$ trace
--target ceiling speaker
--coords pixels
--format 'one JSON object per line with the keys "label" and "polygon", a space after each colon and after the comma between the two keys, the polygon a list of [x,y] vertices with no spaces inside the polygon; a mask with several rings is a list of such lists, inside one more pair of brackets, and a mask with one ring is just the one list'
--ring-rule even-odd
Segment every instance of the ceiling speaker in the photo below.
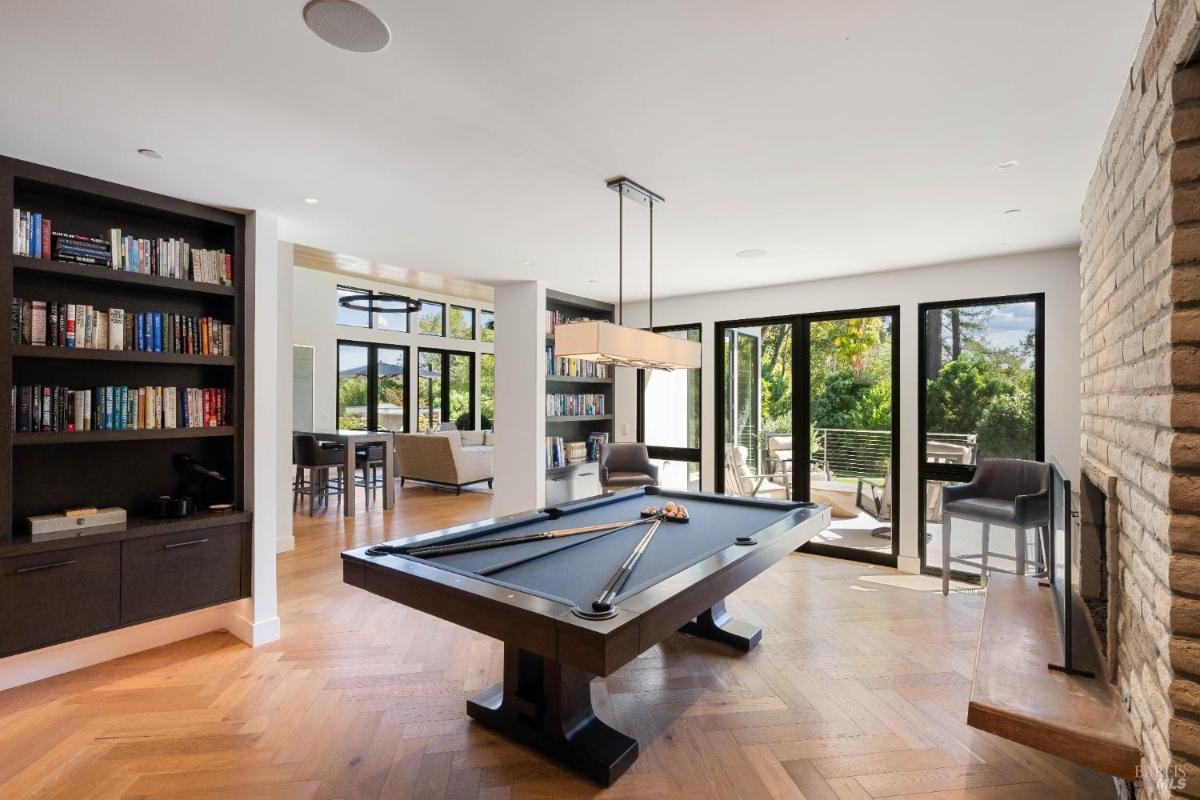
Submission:
{"label": "ceiling speaker", "polygon": [[386,24],[370,10],[351,0],[310,0],[303,9],[304,20],[309,28],[324,41],[344,50],[363,53],[381,50],[390,43],[390,32]]}

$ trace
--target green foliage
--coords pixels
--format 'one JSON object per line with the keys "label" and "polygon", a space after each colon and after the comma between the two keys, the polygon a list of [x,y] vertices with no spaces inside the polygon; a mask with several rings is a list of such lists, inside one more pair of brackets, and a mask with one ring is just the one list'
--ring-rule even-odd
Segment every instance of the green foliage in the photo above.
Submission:
{"label": "green foliage", "polygon": [[1029,393],[1021,389],[995,397],[988,405],[981,417],[978,430],[978,446],[981,457],[1034,459],[1036,455],[1033,445],[1035,440],[1033,404]]}
{"label": "green foliage", "polygon": [[1002,396],[1014,393],[1018,389],[1005,374],[997,368],[998,364],[974,354],[966,354],[944,364],[935,379],[927,383],[927,430],[931,432],[962,433],[976,433],[987,406]]}

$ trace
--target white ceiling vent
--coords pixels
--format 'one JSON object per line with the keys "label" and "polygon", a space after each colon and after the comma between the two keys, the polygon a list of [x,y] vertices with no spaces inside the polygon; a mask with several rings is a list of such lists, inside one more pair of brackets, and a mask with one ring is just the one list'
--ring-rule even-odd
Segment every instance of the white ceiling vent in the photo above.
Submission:
{"label": "white ceiling vent", "polygon": [[303,15],[307,26],[320,38],[330,44],[347,51],[364,53],[378,51],[387,46],[391,38],[389,29],[383,21],[367,8],[351,0],[312,0],[304,6]]}

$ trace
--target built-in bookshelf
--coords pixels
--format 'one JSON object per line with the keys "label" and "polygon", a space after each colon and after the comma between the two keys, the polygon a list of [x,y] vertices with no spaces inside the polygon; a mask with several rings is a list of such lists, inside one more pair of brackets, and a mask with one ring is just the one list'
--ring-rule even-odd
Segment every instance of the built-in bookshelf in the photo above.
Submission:
{"label": "built-in bookshelf", "polygon": [[[558,292],[547,291],[546,381],[546,395],[580,397],[580,402],[571,404],[578,413],[567,414],[549,413],[550,407],[563,408],[565,403],[552,404],[549,396],[547,401],[546,432],[548,450],[552,436],[561,439],[563,443],[586,442],[592,434],[604,435],[612,442],[614,430],[613,403],[613,366],[601,367],[588,363],[563,364],[554,352],[555,341],[553,327],[561,321],[591,319],[614,321],[614,308],[612,304]],[[593,452],[588,460],[556,465],[548,460],[546,472],[546,503],[550,505],[597,493],[599,488]],[[604,413],[584,413],[588,411],[599,411],[597,400]]]}
{"label": "built-in bookshelf", "polygon": [[[246,216],[0,156],[0,266],[0,300],[12,319],[0,341],[0,638],[0,656],[249,595],[250,515],[244,511],[245,357],[245,285],[251,270],[244,245]],[[27,518],[78,507],[124,507],[129,518],[123,529],[33,540]],[[180,495],[189,480],[178,468],[182,455],[219,473],[225,480],[202,480],[208,503],[229,503],[233,510],[165,519],[152,516],[156,498]],[[83,328],[118,335],[120,319],[107,320],[112,309],[146,324],[120,341],[71,339],[29,335],[30,318],[41,324],[46,308]],[[22,403],[30,387],[63,387],[51,424],[38,426]],[[120,387],[124,413],[105,419],[92,405],[105,402],[104,388]],[[40,215],[40,253],[20,237],[31,229],[33,213]],[[220,412],[197,423],[195,402],[205,403],[220,398]],[[176,400],[192,409],[190,420],[176,407]]]}

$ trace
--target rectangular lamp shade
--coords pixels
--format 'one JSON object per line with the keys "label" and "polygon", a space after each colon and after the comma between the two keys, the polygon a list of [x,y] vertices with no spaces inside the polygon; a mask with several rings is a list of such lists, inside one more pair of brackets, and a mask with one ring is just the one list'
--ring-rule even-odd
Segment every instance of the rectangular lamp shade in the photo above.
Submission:
{"label": "rectangular lamp shade", "polygon": [[603,321],[585,321],[562,324],[555,327],[555,355],[615,365],[652,369],[688,369],[701,367],[701,343]]}

